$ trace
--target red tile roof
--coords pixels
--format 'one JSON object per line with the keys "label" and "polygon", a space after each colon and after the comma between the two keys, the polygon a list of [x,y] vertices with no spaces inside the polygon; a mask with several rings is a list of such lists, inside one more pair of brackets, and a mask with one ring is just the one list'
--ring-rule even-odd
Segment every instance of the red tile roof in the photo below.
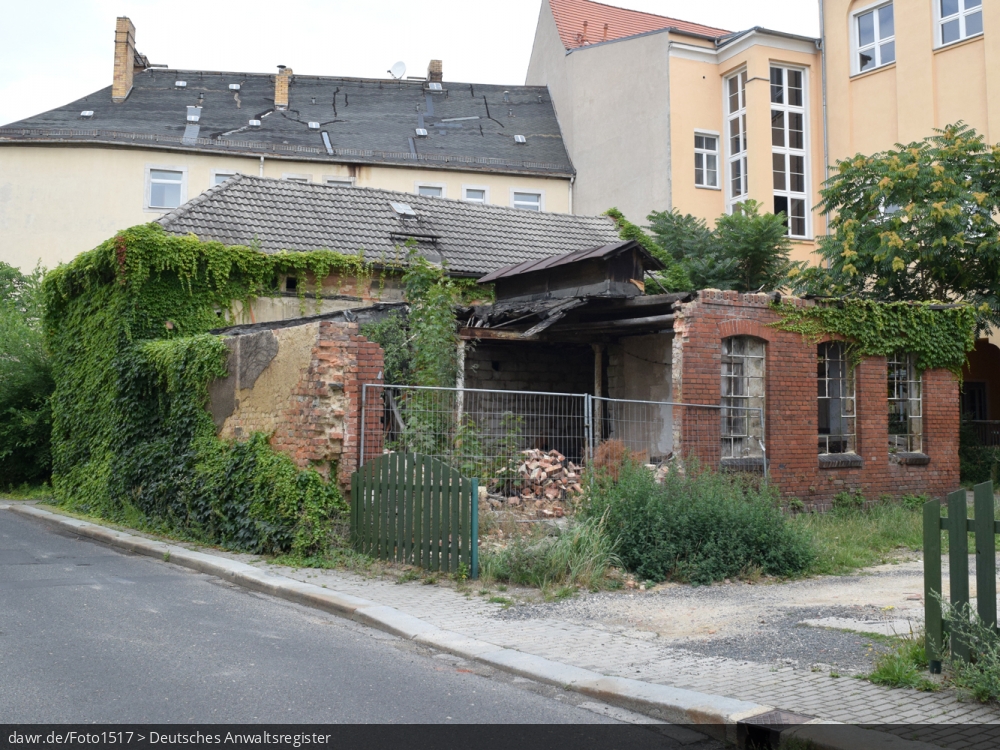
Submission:
{"label": "red tile roof", "polygon": [[718,37],[731,33],[726,30],[643,12],[616,7],[588,0],[548,0],[564,47],[569,49],[671,27],[681,31],[712,37]]}

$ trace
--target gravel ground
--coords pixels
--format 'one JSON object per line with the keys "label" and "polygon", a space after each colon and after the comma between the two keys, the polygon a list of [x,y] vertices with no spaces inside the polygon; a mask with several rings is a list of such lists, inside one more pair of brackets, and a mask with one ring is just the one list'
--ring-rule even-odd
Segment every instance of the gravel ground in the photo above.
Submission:
{"label": "gravel ground", "polygon": [[861,621],[901,621],[900,631],[919,630],[923,621],[922,561],[911,559],[874,568],[853,576],[828,576],[783,583],[757,583],[732,582],[701,587],[665,584],[646,591],[588,593],[555,603],[530,603],[513,607],[497,615],[506,619],[554,618],[658,639],[661,643],[703,655],[847,674],[869,672],[876,656],[892,647],[885,637],[847,630],[802,625],[803,621],[832,617]]}

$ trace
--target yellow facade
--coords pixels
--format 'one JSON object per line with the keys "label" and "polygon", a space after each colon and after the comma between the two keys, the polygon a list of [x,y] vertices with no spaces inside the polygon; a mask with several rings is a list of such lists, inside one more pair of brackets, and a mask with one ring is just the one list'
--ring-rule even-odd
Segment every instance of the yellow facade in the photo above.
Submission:
{"label": "yellow facade", "polygon": [[185,179],[182,203],[209,189],[216,173],[237,172],[276,178],[291,177],[322,184],[328,178],[352,179],[356,186],[416,193],[419,185],[442,186],[446,198],[462,198],[464,188],[487,189],[487,203],[509,206],[513,190],[541,193],[543,211],[561,213],[570,212],[570,179],[477,172],[302,161],[151,149],[77,145],[49,146],[24,144],[0,146],[0,260],[27,271],[40,263],[49,269],[106,240],[121,229],[155,220],[167,210],[146,208],[148,192],[147,171],[151,167],[184,171]]}
{"label": "yellow facade", "polygon": [[[979,6],[969,6],[968,13],[981,13],[982,31],[944,44],[939,0],[896,0],[892,3],[874,3],[869,0],[821,0],[826,54],[829,156],[831,164],[858,153],[868,154],[926,138],[936,130],[959,121],[972,125],[992,144],[1000,140],[1000,2],[986,0]],[[894,23],[895,59],[865,72],[859,69],[859,16],[891,4]]]}

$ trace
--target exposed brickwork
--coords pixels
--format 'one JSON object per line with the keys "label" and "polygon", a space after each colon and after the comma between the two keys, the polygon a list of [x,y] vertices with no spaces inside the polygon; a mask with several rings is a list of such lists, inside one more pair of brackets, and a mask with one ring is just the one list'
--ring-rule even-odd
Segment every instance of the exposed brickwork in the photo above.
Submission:
{"label": "exposed brickwork", "polygon": [[291,68],[279,69],[279,73],[275,76],[275,107],[280,110],[288,109],[289,103],[289,87],[293,72]]}
{"label": "exposed brickwork", "polygon": [[[705,404],[719,403],[721,392],[721,341],[733,335],[754,335],[766,341],[766,441],[771,477],[785,496],[798,497],[823,509],[838,492],[860,490],[868,499],[910,493],[940,497],[959,486],[958,445],[959,420],[957,379],[949,372],[941,369],[923,373],[924,453],[931,457],[928,465],[901,465],[890,458],[888,447],[887,371],[885,357],[863,359],[856,371],[857,417],[857,451],[864,463],[859,468],[820,468],[818,459],[817,366],[817,346],[800,335],[768,326],[778,320],[767,295],[707,291],[683,307],[675,323],[674,374],[674,400]],[[682,423],[680,431],[681,441],[692,428]],[[803,300],[794,300],[800,306],[813,304]]]}
{"label": "exposed brickwork", "polygon": [[[270,413],[267,423],[274,426],[270,442],[274,448],[288,455],[302,468],[313,467],[328,478],[331,466],[338,465],[338,482],[344,487],[349,486],[351,474],[358,466],[360,444],[362,384],[380,382],[384,365],[382,348],[359,334],[358,323],[323,321],[318,324],[310,358],[299,373],[297,382],[293,379],[288,383],[287,398],[275,405],[278,413]],[[232,435],[245,438],[257,427],[261,414],[240,409],[225,422]],[[281,358],[293,354],[280,351],[270,367],[279,367]],[[378,416],[375,412],[371,426],[379,432]]]}
{"label": "exposed brickwork", "polygon": [[133,86],[135,47],[135,27],[127,17],[119,17],[116,22],[112,101],[117,102],[123,102],[127,97]]}

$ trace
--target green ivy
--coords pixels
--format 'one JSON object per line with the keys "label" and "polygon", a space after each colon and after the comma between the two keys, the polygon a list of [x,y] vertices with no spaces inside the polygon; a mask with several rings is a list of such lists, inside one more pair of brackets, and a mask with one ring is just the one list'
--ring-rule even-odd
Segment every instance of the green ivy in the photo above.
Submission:
{"label": "green ivy", "polygon": [[805,308],[782,302],[773,306],[782,319],[771,325],[782,330],[797,332],[814,342],[830,334],[843,336],[848,341],[848,351],[855,360],[868,356],[887,356],[900,350],[915,354],[917,368],[921,370],[945,368],[960,376],[962,368],[975,344],[976,314],[973,307],[966,305],[934,309],[931,303],[885,302],[855,299],[844,299]]}
{"label": "green ivy", "polygon": [[252,248],[171,236],[154,224],[131,228],[48,274],[42,287],[46,305],[44,329],[56,385],[52,399],[53,487],[57,500],[69,508],[133,522],[241,550],[311,554],[326,548],[330,527],[345,506],[335,483],[325,482],[315,470],[300,470],[289,457],[274,451],[260,432],[242,443],[219,440],[207,407],[209,382],[226,374],[226,346],[207,331],[231,323],[233,301],[249,304],[258,296],[274,293],[281,274],[311,274],[319,290],[322,280],[333,273],[370,279],[372,271],[361,255],[347,256],[328,251],[267,255]]}

